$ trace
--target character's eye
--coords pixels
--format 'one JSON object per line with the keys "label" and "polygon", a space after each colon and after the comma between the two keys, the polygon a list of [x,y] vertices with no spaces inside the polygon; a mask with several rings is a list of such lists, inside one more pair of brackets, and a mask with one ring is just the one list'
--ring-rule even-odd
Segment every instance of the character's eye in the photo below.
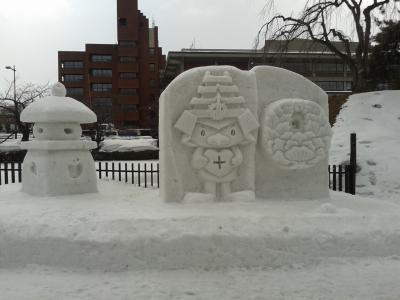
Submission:
{"label": "character's eye", "polygon": [[203,128],[201,131],[201,136],[205,136],[206,132]]}
{"label": "character's eye", "polygon": [[234,136],[236,133],[235,129],[232,129],[231,131],[231,135]]}

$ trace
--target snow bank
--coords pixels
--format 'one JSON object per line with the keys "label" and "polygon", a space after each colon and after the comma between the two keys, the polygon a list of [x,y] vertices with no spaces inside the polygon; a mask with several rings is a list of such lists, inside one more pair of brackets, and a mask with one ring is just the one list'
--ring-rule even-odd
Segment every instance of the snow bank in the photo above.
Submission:
{"label": "snow bank", "polygon": [[12,139],[10,139],[0,144],[0,152],[4,152],[17,151],[21,150],[20,145],[20,140]]}
{"label": "snow bank", "polygon": [[114,139],[106,139],[101,143],[100,147],[100,151],[105,152],[131,152],[129,151],[137,152],[150,150],[153,151],[158,151],[157,140],[152,138],[118,139],[112,138]]}
{"label": "snow bank", "polygon": [[400,112],[400,91],[382,91],[357,94],[350,97],[338,116],[337,121],[333,128],[334,133],[331,148],[330,159],[332,164],[339,164],[349,160],[349,135],[353,132],[357,133],[357,163],[361,169],[357,176],[357,194],[374,198],[377,197],[400,203]]}
{"label": "snow bank", "polygon": [[36,264],[57,267],[106,271],[116,271],[146,269],[168,270],[193,268],[214,269],[229,267],[281,267],[299,263],[311,263],[333,257],[366,257],[373,256],[384,257],[398,254],[400,247],[400,219],[400,206],[382,201],[355,197],[341,193],[332,193],[332,201],[327,205],[327,199],[308,201],[261,201],[249,202],[168,204],[161,202],[156,189],[142,189],[129,185],[111,182],[101,182],[98,194],[36,198],[19,192],[20,184],[0,187],[0,268],[13,268]]}

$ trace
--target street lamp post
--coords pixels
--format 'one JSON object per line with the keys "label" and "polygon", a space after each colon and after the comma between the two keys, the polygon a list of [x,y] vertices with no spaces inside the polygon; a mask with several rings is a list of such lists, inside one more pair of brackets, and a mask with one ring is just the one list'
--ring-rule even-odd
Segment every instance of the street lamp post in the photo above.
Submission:
{"label": "street lamp post", "polygon": [[[16,105],[16,69],[14,64],[11,68],[11,66],[6,66],[5,69],[12,70],[13,72],[13,79],[14,95],[14,105]],[[17,138],[17,133],[15,130],[15,138]]]}

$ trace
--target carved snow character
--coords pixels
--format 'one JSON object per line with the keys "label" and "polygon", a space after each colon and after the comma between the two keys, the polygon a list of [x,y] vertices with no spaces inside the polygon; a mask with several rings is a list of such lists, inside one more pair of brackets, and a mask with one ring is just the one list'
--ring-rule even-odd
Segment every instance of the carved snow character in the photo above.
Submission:
{"label": "carved snow character", "polygon": [[238,168],[243,161],[243,157],[240,145],[257,142],[255,138],[251,133],[260,126],[248,108],[242,107],[246,102],[242,96],[238,96],[239,90],[237,86],[233,85],[232,79],[228,72],[218,76],[206,71],[202,84],[198,88],[199,97],[193,97],[190,103],[194,109],[184,111],[174,126],[183,133],[182,142],[188,146],[196,148],[192,155],[191,166],[196,170],[200,179],[203,183],[204,193],[213,194],[217,199],[226,198],[231,192],[231,182],[238,177]]}

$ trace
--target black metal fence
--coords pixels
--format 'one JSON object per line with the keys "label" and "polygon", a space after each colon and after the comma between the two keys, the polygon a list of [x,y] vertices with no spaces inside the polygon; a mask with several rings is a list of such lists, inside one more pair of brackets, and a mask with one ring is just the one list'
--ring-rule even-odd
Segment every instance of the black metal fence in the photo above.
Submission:
{"label": "black metal fence", "polygon": [[[133,184],[142,187],[159,187],[159,163],[133,163],[97,162],[96,170],[99,179],[108,179]],[[351,165],[331,165],[328,167],[329,177],[329,188],[335,191],[343,191],[351,194],[355,194],[355,168]],[[0,163],[0,185],[12,183],[21,182],[22,178],[22,170],[21,163]]]}
{"label": "black metal fence", "polygon": [[[96,171],[99,179],[107,179],[134,184],[140,187],[159,187],[159,162],[134,163],[122,162],[96,162]],[[332,165],[328,166],[329,182],[329,188],[335,191],[343,191],[354,195],[356,191],[356,135],[351,133],[350,142],[350,164],[346,165]],[[22,178],[22,168],[21,163],[0,163],[0,185],[12,183],[21,182]]]}
{"label": "black metal fence", "polygon": [[349,164],[343,165],[331,165],[328,167],[329,181],[329,188],[335,191],[343,191],[355,195],[356,191],[356,174],[357,170],[356,157],[356,134],[352,133],[350,136],[350,159]]}
{"label": "black metal fence", "polygon": [[140,187],[159,187],[159,163],[151,163],[153,162],[146,163],[110,162],[96,162],[96,169],[99,179],[106,178],[117,181],[122,182],[134,184]]}

